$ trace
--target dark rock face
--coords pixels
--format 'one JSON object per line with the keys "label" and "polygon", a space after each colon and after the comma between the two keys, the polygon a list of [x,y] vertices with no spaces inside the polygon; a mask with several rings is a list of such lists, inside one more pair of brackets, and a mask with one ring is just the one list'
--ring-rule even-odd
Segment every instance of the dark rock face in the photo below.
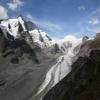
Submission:
{"label": "dark rock face", "polygon": [[41,34],[39,36],[39,40],[42,42],[44,42],[44,40]]}
{"label": "dark rock face", "polygon": [[86,36],[84,36],[82,40],[82,42],[86,42],[89,38]]}
{"label": "dark rock face", "polygon": [[[80,57],[75,61],[77,62],[73,63],[72,67],[72,71],[61,81],[53,88],[47,93],[43,100],[100,100],[100,48],[99,50],[100,46],[100,38],[96,39],[92,40],[94,41],[88,41],[87,43],[83,44],[81,48],[79,53],[81,54],[77,55]],[[87,49],[85,49],[89,52],[83,51],[85,48],[89,48]],[[87,57],[86,55],[85,53],[87,53]]]}
{"label": "dark rock face", "polygon": [[58,53],[60,50],[59,45],[57,43],[54,45],[55,53]]}
{"label": "dark rock face", "polygon": [[1,52],[5,51],[6,47],[7,41],[1,29],[0,30],[0,52]]}
{"label": "dark rock face", "polygon": [[48,41],[52,41],[52,40],[47,34],[46,37],[50,40]]}
{"label": "dark rock face", "polygon": [[11,63],[16,64],[20,63],[19,62],[19,59],[16,57],[15,57],[11,59]]}
{"label": "dark rock face", "polygon": [[28,21],[24,23],[26,27],[27,30],[30,31],[35,29],[39,29],[38,28],[35,24],[30,21]]}
{"label": "dark rock face", "polygon": [[23,28],[20,22],[18,23],[19,29],[18,27],[18,32],[23,32]]}
{"label": "dark rock face", "polygon": [[4,86],[6,84],[6,80],[4,78],[0,76],[0,87]]}
{"label": "dark rock face", "polygon": [[11,29],[11,25],[9,24],[8,23],[8,28]]}

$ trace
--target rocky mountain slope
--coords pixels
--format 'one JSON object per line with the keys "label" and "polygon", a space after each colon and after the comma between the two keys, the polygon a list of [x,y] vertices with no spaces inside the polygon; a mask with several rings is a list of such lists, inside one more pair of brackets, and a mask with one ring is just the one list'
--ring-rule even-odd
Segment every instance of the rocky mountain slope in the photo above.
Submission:
{"label": "rocky mountain slope", "polygon": [[53,88],[47,93],[43,100],[99,100],[100,98],[100,67],[100,34],[97,34],[95,38],[92,40],[90,40],[83,42],[81,46],[78,55],[77,53],[78,59],[71,65],[72,69],[70,73],[63,79]]}

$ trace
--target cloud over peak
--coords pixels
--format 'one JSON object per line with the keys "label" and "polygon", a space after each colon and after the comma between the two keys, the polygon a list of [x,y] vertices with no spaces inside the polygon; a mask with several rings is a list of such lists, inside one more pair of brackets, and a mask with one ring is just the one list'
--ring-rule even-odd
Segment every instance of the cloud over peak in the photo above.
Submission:
{"label": "cloud over peak", "polygon": [[13,11],[15,11],[18,7],[23,5],[23,2],[20,0],[12,0],[12,2],[8,3],[7,4],[9,8]]}
{"label": "cloud over peak", "polygon": [[89,22],[90,24],[95,25],[99,24],[100,22],[98,18],[92,18]]}
{"label": "cloud over peak", "polygon": [[8,13],[7,9],[0,5],[0,19],[7,19],[8,18],[7,11]]}

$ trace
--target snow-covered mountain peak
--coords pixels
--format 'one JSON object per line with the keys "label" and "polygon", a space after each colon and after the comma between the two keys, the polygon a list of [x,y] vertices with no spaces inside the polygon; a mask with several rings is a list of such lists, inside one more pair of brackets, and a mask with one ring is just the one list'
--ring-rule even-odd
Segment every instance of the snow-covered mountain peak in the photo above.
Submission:
{"label": "snow-covered mountain peak", "polygon": [[35,29],[36,30],[29,31],[29,32],[31,35],[35,43],[36,41],[38,43],[42,46],[47,46],[48,47],[56,43],[56,41],[49,36],[48,35],[47,33],[42,31],[43,30],[39,30]]}
{"label": "snow-covered mountain peak", "polygon": [[6,27],[6,28],[9,32],[9,33],[15,37],[16,38],[18,34],[20,25],[23,29],[23,31],[26,31],[25,24],[24,26],[24,21],[22,17],[18,17],[18,18],[9,19],[1,21],[1,25],[5,27]]}
{"label": "snow-covered mountain peak", "polygon": [[[2,27],[5,27],[6,31],[12,36],[16,39],[17,38],[22,38],[22,37],[26,38],[27,41],[27,37],[28,37],[32,38],[31,42],[32,41],[36,43],[41,47],[48,47],[54,44],[55,44],[55,40],[53,39],[49,36],[48,35],[47,33],[42,31],[43,30],[39,30],[39,28],[33,23],[29,21],[25,21],[25,19],[23,17],[19,16],[20,17],[16,18],[4,20],[1,21],[0,24]],[[6,34],[6,32],[3,33]]]}

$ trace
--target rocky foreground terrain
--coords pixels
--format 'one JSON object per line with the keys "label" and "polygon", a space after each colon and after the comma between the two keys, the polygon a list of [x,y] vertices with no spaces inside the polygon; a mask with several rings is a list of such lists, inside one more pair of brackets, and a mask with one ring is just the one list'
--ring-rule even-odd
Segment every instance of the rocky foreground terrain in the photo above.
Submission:
{"label": "rocky foreground terrain", "polygon": [[48,35],[48,34],[42,31],[33,23],[29,21],[25,21],[24,17],[19,17],[15,19],[0,20],[0,25],[0,100],[68,100],[99,100],[100,98],[99,96],[100,92],[100,58],[100,34],[98,33],[93,39],[89,39],[86,36],[82,39],[76,39],[78,38],[72,36],[68,36],[64,39],[57,41],[49,36]]}

